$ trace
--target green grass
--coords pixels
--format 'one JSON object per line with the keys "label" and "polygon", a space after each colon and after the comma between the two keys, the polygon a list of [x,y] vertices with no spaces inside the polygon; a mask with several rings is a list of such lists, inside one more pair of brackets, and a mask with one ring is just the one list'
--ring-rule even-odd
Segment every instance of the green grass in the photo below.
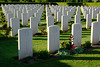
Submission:
{"label": "green grass", "polygon": [[[100,2],[95,2],[97,3],[93,2],[86,2],[86,6],[100,6]],[[66,2],[55,2],[59,5],[68,5],[68,3]]]}
{"label": "green grass", "polygon": [[86,5],[89,6],[100,6],[100,2],[87,2]]}
{"label": "green grass", "polygon": [[[59,58],[51,60],[46,60],[42,62],[33,63],[29,64],[24,64],[24,65],[19,62],[13,58],[17,56],[18,56],[18,41],[17,37],[19,36],[15,36],[15,39],[5,40],[0,40],[0,67],[100,67],[100,49],[97,49],[90,51],[79,54],[72,55],[67,57]],[[47,35],[40,35],[42,36],[33,37],[33,52],[39,52],[37,51],[41,50],[47,49]],[[89,29],[87,30],[83,30],[82,33],[82,44],[86,42],[84,41],[90,41],[91,30]],[[68,32],[62,33],[60,33],[60,42],[67,41],[68,43],[68,38],[69,38],[71,33],[70,32],[69,30]],[[44,21],[42,16],[41,24],[39,26],[39,33],[41,32],[40,29],[41,27],[40,26],[48,27],[46,25],[46,21],[45,19]],[[86,22],[84,21],[80,22],[82,23],[82,27],[85,28],[86,24]],[[29,25],[25,27],[20,27],[23,28],[29,28]],[[81,14],[81,19],[83,19],[83,17]],[[1,22],[0,24],[0,28],[2,26]],[[59,24],[55,24],[60,26],[62,25]],[[43,16],[45,16],[45,13],[43,13]],[[72,21],[74,21],[74,18],[72,18]],[[2,33],[1,29],[0,32]],[[56,19],[55,20],[56,22]],[[69,24],[70,26],[70,23]]]}
{"label": "green grass", "polygon": [[13,39],[11,40],[6,40],[6,42],[3,40],[0,41],[0,67],[7,67],[5,66],[10,67],[62,67],[60,66],[65,67],[94,67],[98,66],[99,67],[100,65],[99,61],[100,63],[100,49],[96,49],[91,51],[85,52],[81,54],[78,54],[66,57],[56,59],[43,61],[44,62],[33,63],[24,65],[20,63],[16,60],[15,60],[12,58],[18,55],[17,39]]}
{"label": "green grass", "polygon": [[65,2],[55,2],[59,5],[63,5],[61,6],[66,5],[64,6],[69,5]]}

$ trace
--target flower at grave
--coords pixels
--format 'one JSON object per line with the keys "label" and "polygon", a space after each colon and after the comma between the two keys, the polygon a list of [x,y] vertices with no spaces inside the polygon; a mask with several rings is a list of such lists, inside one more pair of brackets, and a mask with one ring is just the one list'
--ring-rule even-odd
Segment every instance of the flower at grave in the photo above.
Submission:
{"label": "flower at grave", "polygon": [[75,46],[73,44],[72,49],[75,49]]}

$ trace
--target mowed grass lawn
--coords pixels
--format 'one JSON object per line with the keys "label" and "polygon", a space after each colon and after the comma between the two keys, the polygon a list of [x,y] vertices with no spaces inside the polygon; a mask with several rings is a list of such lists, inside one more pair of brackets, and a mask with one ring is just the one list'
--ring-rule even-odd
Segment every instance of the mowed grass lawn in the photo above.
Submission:
{"label": "mowed grass lawn", "polygon": [[[4,40],[0,40],[0,67],[100,67],[100,49],[97,49],[86,52],[79,54],[72,55],[67,57],[63,57],[50,60],[47,60],[40,62],[28,64],[22,64],[16,60],[15,61],[14,57],[18,56],[18,39],[16,35],[15,38],[16,39]],[[38,52],[39,50],[43,50],[47,49],[47,35],[40,35],[42,36],[33,37],[33,52]],[[90,41],[91,29],[87,29],[89,30],[83,30],[82,33],[82,44],[86,41]],[[60,33],[60,42],[67,41],[68,43],[68,38],[69,38],[71,33],[70,32],[69,30],[68,32],[62,33]],[[40,32],[41,25],[42,26],[46,27],[46,20],[41,19],[41,24],[39,26],[39,34]],[[86,24],[86,23],[84,20],[80,23],[82,23],[82,27],[84,28]],[[29,24],[27,27],[20,27],[23,28],[29,28]],[[43,13],[43,17],[42,18],[43,18],[45,14],[46,13]],[[0,28],[2,26],[1,22],[0,24]],[[72,18],[72,21],[74,21],[74,18]],[[56,24],[60,26],[62,25],[58,24]],[[0,32],[2,33],[1,29]],[[81,20],[83,17],[82,15],[82,17]]]}

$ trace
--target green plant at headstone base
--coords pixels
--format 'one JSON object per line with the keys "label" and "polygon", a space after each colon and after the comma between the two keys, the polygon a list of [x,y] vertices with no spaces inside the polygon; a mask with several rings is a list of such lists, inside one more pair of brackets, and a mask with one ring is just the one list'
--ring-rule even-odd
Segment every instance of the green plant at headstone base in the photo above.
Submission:
{"label": "green plant at headstone base", "polygon": [[85,44],[84,42],[83,47],[88,48],[92,47],[91,46],[91,45],[90,41],[85,41]]}
{"label": "green plant at headstone base", "polygon": [[85,49],[78,47],[74,47],[76,48],[72,50],[73,53],[78,54],[83,52],[84,50]]}
{"label": "green plant at headstone base", "polygon": [[71,50],[58,50],[57,54],[56,52],[57,55],[62,57],[65,56],[69,56],[73,54],[78,54],[83,52],[85,50],[83,48],[75,47],[75,49]]}
{"label": "green plant at headstone base", "polygon": [[[71,34],[69,39],[69,43],[71,47],[75,44],[72,44],[73,40],[74,39],[72,34]],[[71,21],[70,24],[71,22],[70,27],[70,34],[72,29],[72,24],[75,22]]]}
{"label": "green plant at headstone base", "polygon": [[[85,51],[81,48],[73,46],[75,45],[71,43],[73,42],[73,38],[74,39],[72,34],[71,34],[69,39],[69,43],[65,42],[62,42],[61,44],[61,48],[64,50],[58,50],[58,52],[56,54],[59,56],[68,56],[73,54],[77,54],[82,52]],[[72,23],[71,21],[70,29],[70,33],[71,33],[71,29]]]}
{"label": "green plant at headstone base", "polygon": [[65,56],[69,56],[71,52],[70,50],[58,50],[57,54],[56,52],[57,55],[62,57]]}
{"label": "green plant at headstone base", "polygon": [[61,49],[64,49],[71,50],[71,49],[73,45],[71,45],[71,44],[66,42],[62,42],[61,45]]}
{"label": "green plant at headstone base", "polygon": [[46,59],[50,57],[50,53],[46,50],[41,50],[43,51],[39,51],[37,54],[38,58],[42,59]]}
{"label": "green plant at headstone base", "polygon": [[[61,49],[63,49],[72,50],[72,46],[75,44],[72,44],[73,40],[74,39],[72,34],[71,34],[69,39],[68,37],[69,41],[68,43],[66,42],[62,42],[61,45]],[[71,22],[70,27],[70,34],[71,32],[72,27],[71,29],[72,25],[73,22],[71,20],[70,24]]]}

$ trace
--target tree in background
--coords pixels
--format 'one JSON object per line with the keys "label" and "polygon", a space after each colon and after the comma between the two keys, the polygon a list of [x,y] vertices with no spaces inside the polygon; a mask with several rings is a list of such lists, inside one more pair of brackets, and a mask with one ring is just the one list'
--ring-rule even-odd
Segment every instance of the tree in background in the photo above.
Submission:
{"label": "tree in background", "polygon": [[12,2],[15,1],[19,2],[21,0],[8,0]]}
{"label": "tree in background", "polygon": [[94,2],[91,0],[87,0],[87,2]]}
{"label": "tree in background", "polygon": [[76,3],[81,2],[100,2],[100,0],[0,0],[0,1],[7,2],[11,2],[15,1],[20,2],[40,2],[38,3],[43,2],[78,2]]}
{"label": "tree in background", "polygon": [[42,0],[35,0],[35,2],[42,2]]}
{"label": "tree in background", "polygon": [[32,2],[35,2],[35,0],[32,0]]}
{"label": "tree in background", "polygon": [[8,2],[8,0],[3,0],[6,2]]}
{"label": "tree in background", "polygon": [[96,1],[99,2],[100,2],[100,0]]}

